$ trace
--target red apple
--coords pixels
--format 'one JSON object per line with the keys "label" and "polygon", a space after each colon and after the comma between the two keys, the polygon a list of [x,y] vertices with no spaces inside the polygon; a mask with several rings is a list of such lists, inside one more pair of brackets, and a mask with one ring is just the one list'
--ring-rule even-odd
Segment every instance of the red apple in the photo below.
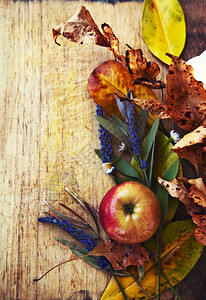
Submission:
{"label": "red apple", "polygon": [[154,235],[159,226],[161,218],[161,208],[159,200],[151,189],[137,182],[129,181],[115,186],[109,190],[103,198],[100,205],[99,212],[100,221],[105,231],[111,239],[121,243],[130,244],[142,243]]}

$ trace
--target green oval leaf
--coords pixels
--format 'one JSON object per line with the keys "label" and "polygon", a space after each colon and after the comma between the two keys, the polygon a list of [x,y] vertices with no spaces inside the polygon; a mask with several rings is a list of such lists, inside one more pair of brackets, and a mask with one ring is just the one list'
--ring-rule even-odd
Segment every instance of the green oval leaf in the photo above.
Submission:
{"label": "green oval leaf", "polygon": [[[176,161],[178,160],[178,155],[172,151],[171,150],[171,149],[173,145],[169,142],[167,137],[162,133],[158,131],[156,140],[156,144],[158,151],[155,157],[154,174],[153,174],[155,178],[159,177],[164,178],[165,174],[171,178],[173,174],[173,180],[176,175],[175,172],[175,167],[177,163]],[[174,163],[174,167],[170,167],[173,165]]]}
{"label": "green oval leaf", "polygon": [[164,54],[169,53],[178,56],[180,55],[184,47],[186,39],[186,27],[185,22],[184,13],[182,9],[178,0],[145,0],[143,9],[142,18],[142,35],[147,46],[152,53],[161,60],[167,64],[170,64],[171,59]]}
{"label": "green oval leaf", "polygon": [[[194,266],[200,257],[203,249],[203,246],[197,242],[194,236],[194,231],[196,227],[191,220],[185,220],[168,224],[163,227],[161,237],[162,248],[164,249],[161,259],[161,269],[167,277],[173,286],[181,282]],[[141,284],[144,289],[152,298],[158,295],[158,273],[157,268],[153,261],[151,260],[145,263],[144,277]],[[148,299],[131,277],[127,278],[123,278],[117,277],[128,299],[141,300]],[[101,298],[101,300],[111,299],[112,300],[116,300],[123,299],[115,281],[112,278]],[[151,251],[156,251],[156,244],[155,240],[151,239],[145,244]],[[161,289],[162,291],[170,287],[162,275],[161,274]],[[138,277],[138,270],[133,267],[133,273]]]}
{"label": "green oval leaf", "polygon": [[126,132],[121,128],[119,126],[115,121],[111,121],[101,117],[97,116],[95,116],[95,117],[101,126],[103,127],[109,132],[122,142],[124,142],[125,145],[130,146],[131,144],[130,140]]}
{"label": "green oval leaf", "polygon": [[136,178],[142,179],[137,170],[126,161],[124,159],[120,158],[118,158],[113,164],[117,171],[118,171],[124,174],[124,175]]}
{"label": "green oval leaf", "polygon": [[148,157],[154,141],[158,128],[159,124],[159,119],[156,119],[153,124],[148,135],[145,138],[142,143],[143,150],[142,157],[143,160],[147,161]]}
{"label": "green oval leaf", "polygon": [[[130,181],[133,180],[133,179],[142,181],[142,178],[136,169],[126,161],[125,160],[121,158],[117,158],[112,164],[118,172],[119,172],[125,175],[126,176],[126,180],[124,179],[122,179],[122,182],[126,181]],[[97,156],[101,159],[102,159],[101,151],[98,149],[96,149],[94,150]],[[120,177],[118,180],[119,181],[121,181]]]}

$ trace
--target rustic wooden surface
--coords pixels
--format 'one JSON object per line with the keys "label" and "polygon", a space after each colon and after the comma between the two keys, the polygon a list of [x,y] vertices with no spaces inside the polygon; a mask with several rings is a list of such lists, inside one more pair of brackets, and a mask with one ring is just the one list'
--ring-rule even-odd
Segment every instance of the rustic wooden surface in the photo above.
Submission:
{"label": "rustic wooden surface", "polygon": [[[69,249],[53,240],[56,236],[66,238],[66,234],[60,230],[38,223],[37,219],[45,208],[40,198],[44,197],[57,208],[59,199],[67,205],[74,205],[64,190],[64,186],[68,186],[97,208],[102,197],[113,184],[109,177],[104,173],[93,149],[99,146],[97,124],[94,118],[95,106],[87,91],[87,79],[94,68],[100,63],[113,57],[108,50],[95,46],[80,46],[60,38],[61,48],[54,44],[52,39],[51,28],[68,19],[80,4],[84,4],[90,11],[98,25],[105,22],[110,24],[122,44],[121,51],[125,49],[125,43],[137,48],[141,48],[147,58],[157,61],[147,49],[141,36],[140,26],[142,3],[134,2],[111,4],[88,2],[54,1],[11,1],[1,0],[0,5],[0,13],[1,33],[0,37],[1,105],[0,132],[1,136],[0,186],[1,216],[1,268],[0,299],[73,299],[88,299],[98,300],[109,279],[108,275],[93,268],[80,261],[63,265],[50,273],[39,283],[32,281],[54,265],[68,259],[71,255]],[[205,15],[206,11],[205,1],[181,0],[187,23],[187,44],[181,56],[186,60],[202,52],[206,47]],[[205,300],[204,290],[205,278],[205,252],[195,268],[177,288],[183,300]],[[163,70],[159,78],[164,80],[167,67],[159,63]],[[174,299],[170,291],[164,299]]]}

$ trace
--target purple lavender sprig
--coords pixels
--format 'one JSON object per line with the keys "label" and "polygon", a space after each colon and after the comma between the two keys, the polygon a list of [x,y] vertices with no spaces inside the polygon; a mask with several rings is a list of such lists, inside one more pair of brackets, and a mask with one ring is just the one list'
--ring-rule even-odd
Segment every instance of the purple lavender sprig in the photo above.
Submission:
{"label": "purple lavender sprig", "polygon": [[[113,149],[110,142],[111,137],[110,136],[106,130],[100,125],[99,126],[99,134],[100,132],[99,138],[101,145],[101,146],[102,162],[105,163],[112,162],[114,159],[113,153]],[[103,110],[101,106],[99,105],[97,105],[96,114],[97,116],[102,117],[103,117]]]}
{"label": "purple lavender sprig", "polygon": [[130,105],[129,114],[129,130],[131,137],[130,141],[131,139],[133,153],[135,157],[139,164],[139,168],[142,170],[144,177],[146,185],[148,185],[149,186],[146,173],[147,163],[143,160],[141,158],[141,154],[143,149],[141,148],[141,144],[137,133],[135,121],[135,116],[134,105],[132,104]]}
{"label": "purple lavender sprig", "polygon": [[134,155],[135,155],[139,156],[142,152],[142,150],[139,138],[137,134],[136,128],[135,119],[134,105],[132,104],[130,105],[129,114],[129,130],[131,137],[131,141]]}
{"label": "purple lavender sprig", "polygon": [[44,217],[38,218],[38,221],[41,222],[51,224],[53,224],[59,227],[67,232],[78,241],[85,245],[88,251],[90,251],[94,249],[97,245],[97,241],[91,236],[90,235],[85,233],[84,231],[77,228],[72,224],[64,220],[61,220],[53,216],[51,217],[46,216],[48,217]]}
{"label": "purple lavender sprig", "polygon": [[[48,217],[44,217],[38,218],[38,221],[41,222],[55,225],[59,227],[67,232],[78,241],[84,245],[86,246],[86,247],[89,252],[93,250],[98,244],[96,240],[90,235],[85,233],[84,231],[77,228],[72,224],[67,222],[67,221],[59,219],[54,216],[50,217],[46,216]],[[98,258],[98,263],[103,270],[111,266],[110,262],[104,257],[103,256]]]}

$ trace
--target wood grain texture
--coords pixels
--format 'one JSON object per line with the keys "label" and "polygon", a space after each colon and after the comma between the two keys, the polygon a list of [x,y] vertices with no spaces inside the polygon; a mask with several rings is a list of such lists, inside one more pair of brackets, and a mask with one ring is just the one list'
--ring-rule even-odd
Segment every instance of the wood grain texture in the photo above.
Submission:
{"label": "wood grain texture", "polygon": [[[113,183],[109,177],[104,174],[99,160],[92,150],[99,146],[97,124],[93,116],[96,108],[87,91],[87,79],[94,68],[100,63],[113,57],[109,50],[96,46],[81,46],[67,41],[63,38],[59,38],[61,48],[54,44],[52,39],[51,28],[71,17],[79,5],[84,4],[90,11],[98,25],[105,22],[110,24],[121,43],[121,53],[125,50],[125,43],[137,48],[141,48],[148,60],[152,59],[159,63],[162,70],[159,78],[164,81],[167,67],[154,58],[145,45],[140,33],[140,26],[142,3],[136,2],[109,4],[89,2],[55,1],[37,1],[17,2],[2,0],[0,4],[0,13],[1,33],[0,38],[1,52],[0,59],[1,71],[0,76],[1,110],[0,127],[1,141],[0,152],[1,156],[0,167],[1,235],[0,239],[1,251],[1,268],[0,299],[69,299],[74,300],[91,299],[98,300],[110,276],[91,267],[81,261],[66,264],[48,274],[43,280],[37,283],[32,281],[53,266],[69,258],[71,254],[68,248],[56,242],[53,237],[67,238],[66,234],[56,228],[38,224],[37,219],[45,209],[41,200],[43,196],[56,208],[59,200],[68,205],[74,205],[64,190],[64,186],[68,186],[97,208],[103,196]],[[185,60],[205,50],[205,29],[204,18],[205,1],[182,0],[181,3],[186,14],[188,41],[182,55]],[[205,269],[205,254],[195,268],[178,288],[183,300],[203,300]],[[166,299],[174,299],[170,292]]]}

